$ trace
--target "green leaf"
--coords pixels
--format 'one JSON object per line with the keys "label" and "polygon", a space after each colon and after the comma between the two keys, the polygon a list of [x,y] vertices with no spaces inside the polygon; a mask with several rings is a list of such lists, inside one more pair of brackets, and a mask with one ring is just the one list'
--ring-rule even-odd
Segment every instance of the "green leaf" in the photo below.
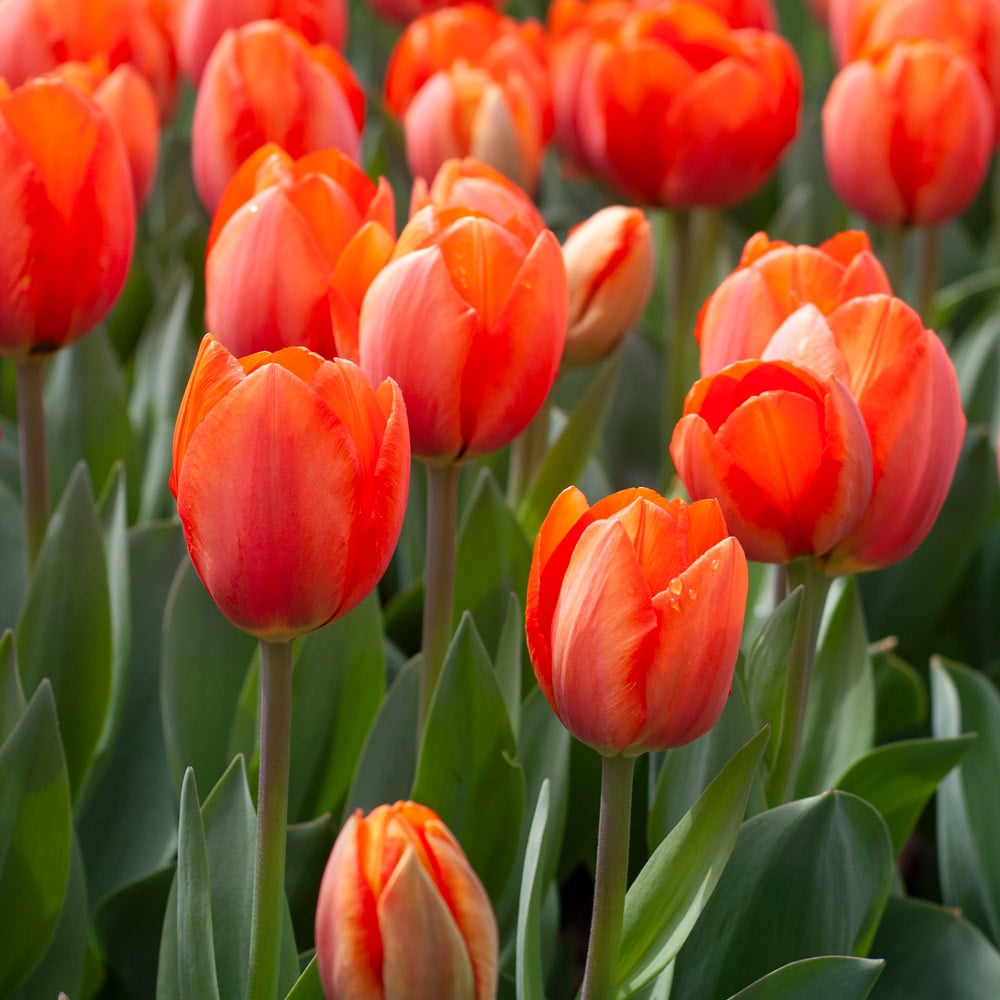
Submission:
{"label": "green leaf", "polygon": [[760,979],[733,996],[729,1000],[866,1000],[883,971],[884,962],[844,956],[824,956],[790,963]]}
{"label": "green leaf", "polygon": [[0,575],[0,632],[16,626],[24,599],[27,558],[24,537],[24,517],[20,501],[12,489],[4,482],[0,480],[0,552],[4,553],[3,571]]}
{"label": "green leaf", "polygon": [[26,705],[26,701],[19,673],[12,631],[5,631],[0,638],[0,745],[4,742],[23,714]]}
{"label": "green leaf", "polygon": [[997,776],[1000,772],[1000,693],[986,677],[958,663],[937,659],[931,663],[932,717],[933,733],[939,738],[957,738],[961,732],[974,732],[978,737],[957,768],[942,781],[937,794],[937,844],[943,901],[956,906],[996,944],[1000,942],[1000,857],[996,849],[996,837],[1000,824],[1000,798],[997,794]]}
{"label": "green leaf", "polygon": [[285,1000],[325,1000],[319,976],[317,961],[314,957],[286,996]]}
{"label": "green leaf", "polygon": [[730,996],[775,969],[800,959],[829,955],[867,956],[893,879],[893,855],[888,831],[876,810],[862,799],[844,792],[833,791],[771,809],[746,821],[717,888],[676,960],[672,1000],[702,1000],[707,996]]}
{"label": "green leaf", "polygon": [[541,913],[542,891],[545,884],[540,863],[545,851],[550,785],[545,779],[539,792],[527,842],[522,873],[516,937],[516,983],[518,1000],[545,1000],[541,944]]}
{"label": "green leaf", "polygon": [[498,643],[495,666],[498,685],[504,701],[515,742],[519,742],[521,701],[522,697],[522,654],[525,644],[523,619],[517,595],[511,593],[508,600],[507,614],[502,627]]}
{"label": "green leaf", "polygon": [[329,815],[323,815],[309,822],[296,824],[289,827],[287,832],[285,889],[293,924],[295,939],[299,953],[311,946],[313,939],[316,907],[321,879],[331,852],[337,830]]}
{"label": "green leaf", "polygon": [[26,693],[35,691],[44,677],[50,679],[58,708],[61,736],[74,797],[79,791],[88,772],[104,729],[110,705],[112,677],[112,646],[110,596],[102,527],[98,517],[85,467],[79,465],[51,519],[35,568],[16,635],[17,654]]}
{"label": "green leaf", "polygon": [[939,782],[960,760],[972,741],[972,736],[952,739],[920,739],[893,743],[877,748],[855,762],[836,783],[836,787],[859,796],[879,810],[890,832],[894,854],[898,856]]}
{"label": "green leaf", "polygon": [[5,902],[0,908],[0,995],[8,996],[42,957],[56,929],[69,879],[72,847],[72,818],[68,772],[60,740],[54,696],[49,681],[42,681],[20,718],[0,748],[0,898]]}
{"label": "green leaf", "polygon": [[719,882],[737,838],[753,778],[762,757],[768,737],[768,730],[762,730],[734,756],[686,815],[656,849],[627,892],[619,962],[617,996],[626,997],[654,980],[674,959]]}
{"label": "green leaf", "polygon": [[515,856],[524,797],[524,776],[515,762],[515,746],[503,700],[492,665],[470,616],[466,613],[449,649],[428,716],[411,797],[435,810],[457,838],[490,895],[498,898]]}
{"label": "green leaf", "polygon": [[876,742],[885,742],[890,738],[924,726],[928,718],[929,698],[926,684],[922,676],[911,666],[891,650],[876,647],[871,651],[876,690]]}

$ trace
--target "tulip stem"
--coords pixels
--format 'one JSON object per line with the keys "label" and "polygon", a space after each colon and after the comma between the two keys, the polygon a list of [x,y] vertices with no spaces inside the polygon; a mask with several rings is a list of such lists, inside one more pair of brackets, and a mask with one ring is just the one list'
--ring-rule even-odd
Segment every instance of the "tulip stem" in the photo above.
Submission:
{"label": "tulip stem", "polygon": [[418,741],[422,739],[431,703],[450,643],[453,616],[458,493],[460,466],[451,464],[443,466],[427,466],[428,495],[422,638],[422,667],[418,723]]}
{"label": "tulip stem", "polygon": [[512,442],[510,451],[507,496],[508,503],[515,512],[525,496],[540,465],[546,454],[551,407],[551,394],[546,398],[538,412],[522,433]]}
{"label": "tulip stem", "polygon": [[582,990],[582,1000],[614,1000],[627,884],[632,791],[635,757],[603,756],[600,811],[592,918],[587,959]]}
{"label": "tulip stem", "polygon": [[43,396],[46,358],[38,357],[17,362],[15,366],[20,457],[21,496],[24,515],[29,573],[33,569],[47,529],[50,506],[50,493]]}
{"label": "tulip stem", "polygon": [[901,298],[906,299],[904,286],[905,282],[906,237],[907,233],[906,226],[900,225],[887,226],[884,231],[884,246],[885,268],[893,294]]}
{"label": "tulip stem", "polygon": [[275,1000],[278,988],[285,897],[284,888],[290,744],[293,642],[272,642],[261,640],[261,674],[260,741],[255,872],[251,922],[250,962],[247,1000]]}
{"label": "tulip stem", "polygon": [[934,296],[937,290],[940,255],[940,228],[935,225],[927,225],[922,228],[920,281],[917,304],[918,311],[925,326],[930,326],[932,322],[931,314]]}

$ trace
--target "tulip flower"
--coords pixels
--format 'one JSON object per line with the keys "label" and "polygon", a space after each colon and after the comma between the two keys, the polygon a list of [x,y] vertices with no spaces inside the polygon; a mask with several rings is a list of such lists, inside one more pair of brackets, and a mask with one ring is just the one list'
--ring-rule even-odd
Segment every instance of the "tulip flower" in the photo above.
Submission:
{"label": "tulip flower", "polygon": [[264,145],[241,166],[224,193],[212,225],[206,265],[206,323],[209,330],[237,356],[299,344],[323,356],[358,360],[358,317],[367,286],[390,257],[395,243],[395,210],[392,190],[383,178],[375,185],[353,161],[334,149],[308,154],[296,160],[272,144]]}
{"label": "tulip flower", "polygon": [[641,318],[654,284],[655,266],[651,225],[642,210],[633,207],[613,206],[601,210],[571,230],[563,246],[569,292],[569,322],[563,360],[570,365],[593,364],[609,354]]}
{"label": "tulip flower", "polygon": [[870,294],[891,294],[890,285],[882,266],[873,253],[867,234],[861,231],[841,232],[817,247],[792,245],[779,241],[771,241],[763,232],[752,236],[745,245],[738,267],[718,286],[699,311],[695,333],[700,349],[701,375],[708,375],[738,360],[760,357],[770,338],[785,319],[802,305],[810,303],[826,315],[847,299]]}
{"label": "tulip flower", "polygon": [[194,567],[223,614],[239,628],[270,643],[287,642],[346,613],[371,591],[387,566],[400,532],[408,489],[409,445],[404,405],[398,388],[389,380],[373,390],[359,369],[347,360],[328,361],[298,346],[238,359],[211,336],[204,338],[177,416],[170,481]]}
{"label": "tulip flower", "polygon": [[729,693],[742,630],[748,583],[746,558],[738,541],[729,533],[718,502],[708,499],[690,505],[679,499],[669,501],[645,488],[620,491],[591,506],[579,490],[570,486],[555,500],[536,538],[529,579],[525,612],[528,647],[541,690],[564,725],[579,739],[606,755],[629,755],[682,745],[707,732],[718,719]]}
{"label": "tulip flower", "polygon": [[[442,8],[456,6],[454,0],[370,0],[370,6],[380,15],[386,19],[397,24],[404,25],[423,15]],[[483,6],[498,7],[502,6],[501,0],[479,0]]]}
{"label": "tulip flower", "polygon": [[827,167],[834,190],[850,208],[876,223],[926,225],[941,222],[962,212],[972,202],[986,175],[993,147],[994,115],[987,87],[974,64],[947,44],[931,40],[894,42],[881,56],[860,59],[842,68],[831,85],[822,112],[823,141]]}
{"label": "tulip flower", "polygon": [[225,188],[241,163],[269,140],[282,147],[293,159],[323,148],[336,148],[356,162],[360,151],[360,134],[364,118],[364,93],[348,64],[335,50],[325,45],[309,46],[300,34],[278,21],[258,21],[226,32],[214,50],[203,73],[196,101],[192,125],[192,159],[195,182],[201,201],[213,213]]}
{"label": "tulip flower", "polygon": [[316,953],[321,983],[327,1000],[494,1000],[497,986],[498,930],[488,896],[454,836],[433,810],[411,801],[380,806],[364,817],[359,809],[347,820],[333,847],[320,885],[315,924]]}
{"label": "tulip flower", "polygon": [[873,477],[872,448],[862,413],[847,388],[836,378],[826,378],[786,361],[750,360],[736,363],[695,383],[685,400],[683,415],[674,430],[669,450],[679,475],[693,500],[717,496],[731,531],[741,542],[749,559],[782,564],[803,555],[825,555],[855,528],[871,496]]}
{"label": "tulip flower", "polygon": [[[775,32],[778,27],[778,19],[772,0],[694,0],[701,5],[710,9],[724,18],[727,24],[732,28],[752,28]],[[640,5],[653,6],[662,0],[640,0]]]}
{"label": "tulip flower", "polygon": [[299,32],[310,45],[323,43],[339,51],[343,50],[347,34],[347,8],[344,0],[186,0],[177,11],[174,33],[178,62],[185,75],[197,86],[212,51],[226,30],[239,27],[257,20],[278,20]]}

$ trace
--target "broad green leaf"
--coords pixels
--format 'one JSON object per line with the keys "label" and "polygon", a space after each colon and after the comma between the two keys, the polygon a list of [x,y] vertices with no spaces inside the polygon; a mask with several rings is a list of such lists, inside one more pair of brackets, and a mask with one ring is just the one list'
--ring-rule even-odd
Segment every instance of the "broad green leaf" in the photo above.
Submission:
{"label": "broad green leaf", "polygon": [[77,468],[53,514],[34,570],[16,636],[17,654],[26,693],[34,692],[44,677],[50,679],[58,708],[61,736],[74,797],[78,794],[94,757],[110,706],[113,656],[109,588],[102,529],[95,506],[86,469],[82,465]]}
{"label": "broad green leaf", "polygon": [[499,638],[495,664],[498,685],[503,697],[515,742],[519,744],[521,703],[522,697],[522,652],[525,645],[523,617],[517,595],[511,593],[508,600],[507,612]]}
{"label": "broad green leaf", "polygon": [[3,554],[3,571],[0,575],[0,632],[15,626],[19,618],[24,598],[27,560],[24,539],[24,517],[21,505],[15,492],[0,479],[0,550]]}
{"label": "broad green leaf", "polygon": [[1000,798],[997,794],[997,777],[1000,773],[1000,695],[994,685],[981,674],[959,664],[939,659],[931,662],[932,712],[933,733],[940,739],[955,739],[962,733],[975,733],[977,737],[958,767],[942,781],[937,793],[937,845],[943,902],[958,906],[995,944],[1000,943],[1000,858],[995,845],[1000,823]]}
{"label": "broad green leaf", "polygon": [[286,994],[285,1000],[325,1000],[319,976],[318,966],[314,956],[290,991]]}
{"label": "broad green leaf", "polygon": [[516,979],[518,1000],[545,1000],[543,968],[541,950],[541,914],[542,890],[545,884],[540,863],[545,850],[550,786],[547,780],[542,783],[531,824],[523,863],[516,937]]}
{"label": "broad green leaf", "polygon": [[719,882],[737,838],[754,776],[769,738],[766,728],[739,750],[683,818],[654,851],[626,894],[618,977],[618,997],[626,997],[652,981],[673,961]]}
{"label": "broad green leaf", "polygon": [[876,810],[862,799],[844,792],[833,791],[771,809],[745,821],[721,881],[676,960],[672,1000],[702,1000],[709,996],[730,996],[777,968],[801,959],[830,955],[867,956],[893,879],[893,855],[888,831]]}
{"label": "broad green leaf", "polygon": [[449,649],[428,715],[411,797],[435,810],[457,838],[492,898],[498,898],[516,853],[524,796],[524,775],[515,761],[515,746],[503,700],[491,662],[469,614],[465,614]]}
{"label": "broad green leaf", "polygon": [[970,423],[981,423],[995,429],[1000,423],[997,400],[1000,399],[1000,315],[995,310],[988,314],[984,322],[964,331],[956,346],[953,357],[963,402],[963,408]]}
{"label": "broad green leaf", "polygon": [[867,1000],[884,968],[884,962],[845,956],[825,956],[793,962],[765,976],[733,996],[729,1000]]}
{"label": "broad green leaf", "polygon": [[877,748],[855,762],[836,783],[836,787],[861,797],[877,808],[887,824],[892,840],[894,854],[898,856],[939,782],[961,759],[972,741],[972,736],[952,739],[921,739],[892,743]]}
{"label": "broad green leaf", "polygon": [[0,745],[4,742],[23,714],[26,705],[26,701],[17,664],[16,652],[12,632],[6,630],[0,637]]}
{"label": "broad green leaf", "polygon": [[72,818],[68,772],[60,740],[55,701],[49,683],[42,680],[20,718],[0,748],[0,898],[5,902],[0,908],[0,995],[8,996],[44,954],[56,929],[69,879],[72,848]]}
{"label": "broad green leaf", "polygon": [[890,649],[876,648],[871,651],[876,690],[876,742],[884,742],[895,736],[912,731],[926,724],[928,716],[929,700],[926,682],[918,672]]}
{"label": "broad green leaf", "polygon": [[329,815],[324,815],[308,822],[291,825],[287,832],[286,855],[286,882],[285,889],[291,915],[297,948],[300,953],[310,947],[313,941],[316,907],[321,879],[331,852],[337,830]]}

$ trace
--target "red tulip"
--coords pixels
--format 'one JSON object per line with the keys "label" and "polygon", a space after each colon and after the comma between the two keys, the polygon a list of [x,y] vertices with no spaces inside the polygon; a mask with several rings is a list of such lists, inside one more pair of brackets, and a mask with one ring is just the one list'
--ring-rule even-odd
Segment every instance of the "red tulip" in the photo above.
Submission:
{"label": "red tulip", "polygon": [[135,210],[130,169],[120,140],[109,117],[91,100],[70,84],[55,78],[40,78],[12,91],[0,79],[0,196],[5,207],[4,239],[0,240],[0,353],[16,361],[56,350],[82,337],[106,315],[119,294],[128,272],[135,234]]}
{"label": "red tulip", "polygon": [[503,447],[526,427],[542,404],[556,376],[564,345],[567,317],[566,279],[560,246],[548,229],[535,236],[517,219],[504,225],[476,212],[453,209],[440,212],[430,205],[414,215],[401,234],[392,260],[374,279],[364,300],[360,320],[360,364],[373,381],[392,375],[406,397],[414,454],[428,462],[451,463]]}
{"label": "red tulip", "polygon": [[497,989],[498,931],[488,896],[453,835],[433,810],[410,801],[376,807],[366,818],[359,809],[347,821],[336,840],[320,886],[315,925],[316,956],[326,1000],[493,1000]]}
{"label": "red tulip", "polygon": [[752,360],[736,363],[695,383],[685,400],[684,414],[674,430],[669,450],[678,473],[692,498],[718,497],[727,523],[752,560],[783,563],[804,555],[825,555],[855,528],[871,496],[873,477],[872,450],[862,413],[846,387],[837,378],[823,378],[788,362]]}
{"label": "red tulip", "polygon": [[[700,5],[710,9],[722,17],[731,28],[754,28],[769,31],[776,31],[778,27],[778,19],[772,0],[694,0]],[[654,6],[663,0],[640,0],[642,6]]]}
{"label": "red tulip", "polygon": [[[370,0],[370,5],[383,17],[398,24],[405,24],[423,15],[442,8],[461,5],[453,0]],[[482,6],[499,7],[504,5],[498,0],[479,0]]]}
{"label": "red tulip", "polygon": [[538,533],[531,565],[526,602],[526,633],[531,660],[541,688],[554,712],[575,737],[606,755],[632,755],[686,744],[709,730],[717,720],[728,697],[741,638],[748,586],[747,562],[739,542],[730,535],[716,500],[687,504],[681,499],[669,501],[646,488],[619,491],[590,507],[582,492],[570,486],[555,500]]}
{"label": "red tulip", "polygon": [[269,143],[243,163],[224,193],[210,233],[206,270],[206,327],[237,356],[299,344],[325,357],[339,356],[358,361],[358,318],[363,297],[375,275],[389,259],[395,244],[395,207],[391,188],[383,178],[375,185],[354,162],[334,149],[308,154],[294,162],[288,154]]}
{"label": "red tulip", "polygon": [[264,641],[289,641],[346,613],[373,589],[389,562],[400,531],[407,497],[410,456],[405,411],[399,389],[389,380],[373,390],[359,369],[347,360],[328,361],[300,347],[237,359],[211,336],[204,337],[176,420],[170,481],[193,564],[217,606],[234,625]]}

